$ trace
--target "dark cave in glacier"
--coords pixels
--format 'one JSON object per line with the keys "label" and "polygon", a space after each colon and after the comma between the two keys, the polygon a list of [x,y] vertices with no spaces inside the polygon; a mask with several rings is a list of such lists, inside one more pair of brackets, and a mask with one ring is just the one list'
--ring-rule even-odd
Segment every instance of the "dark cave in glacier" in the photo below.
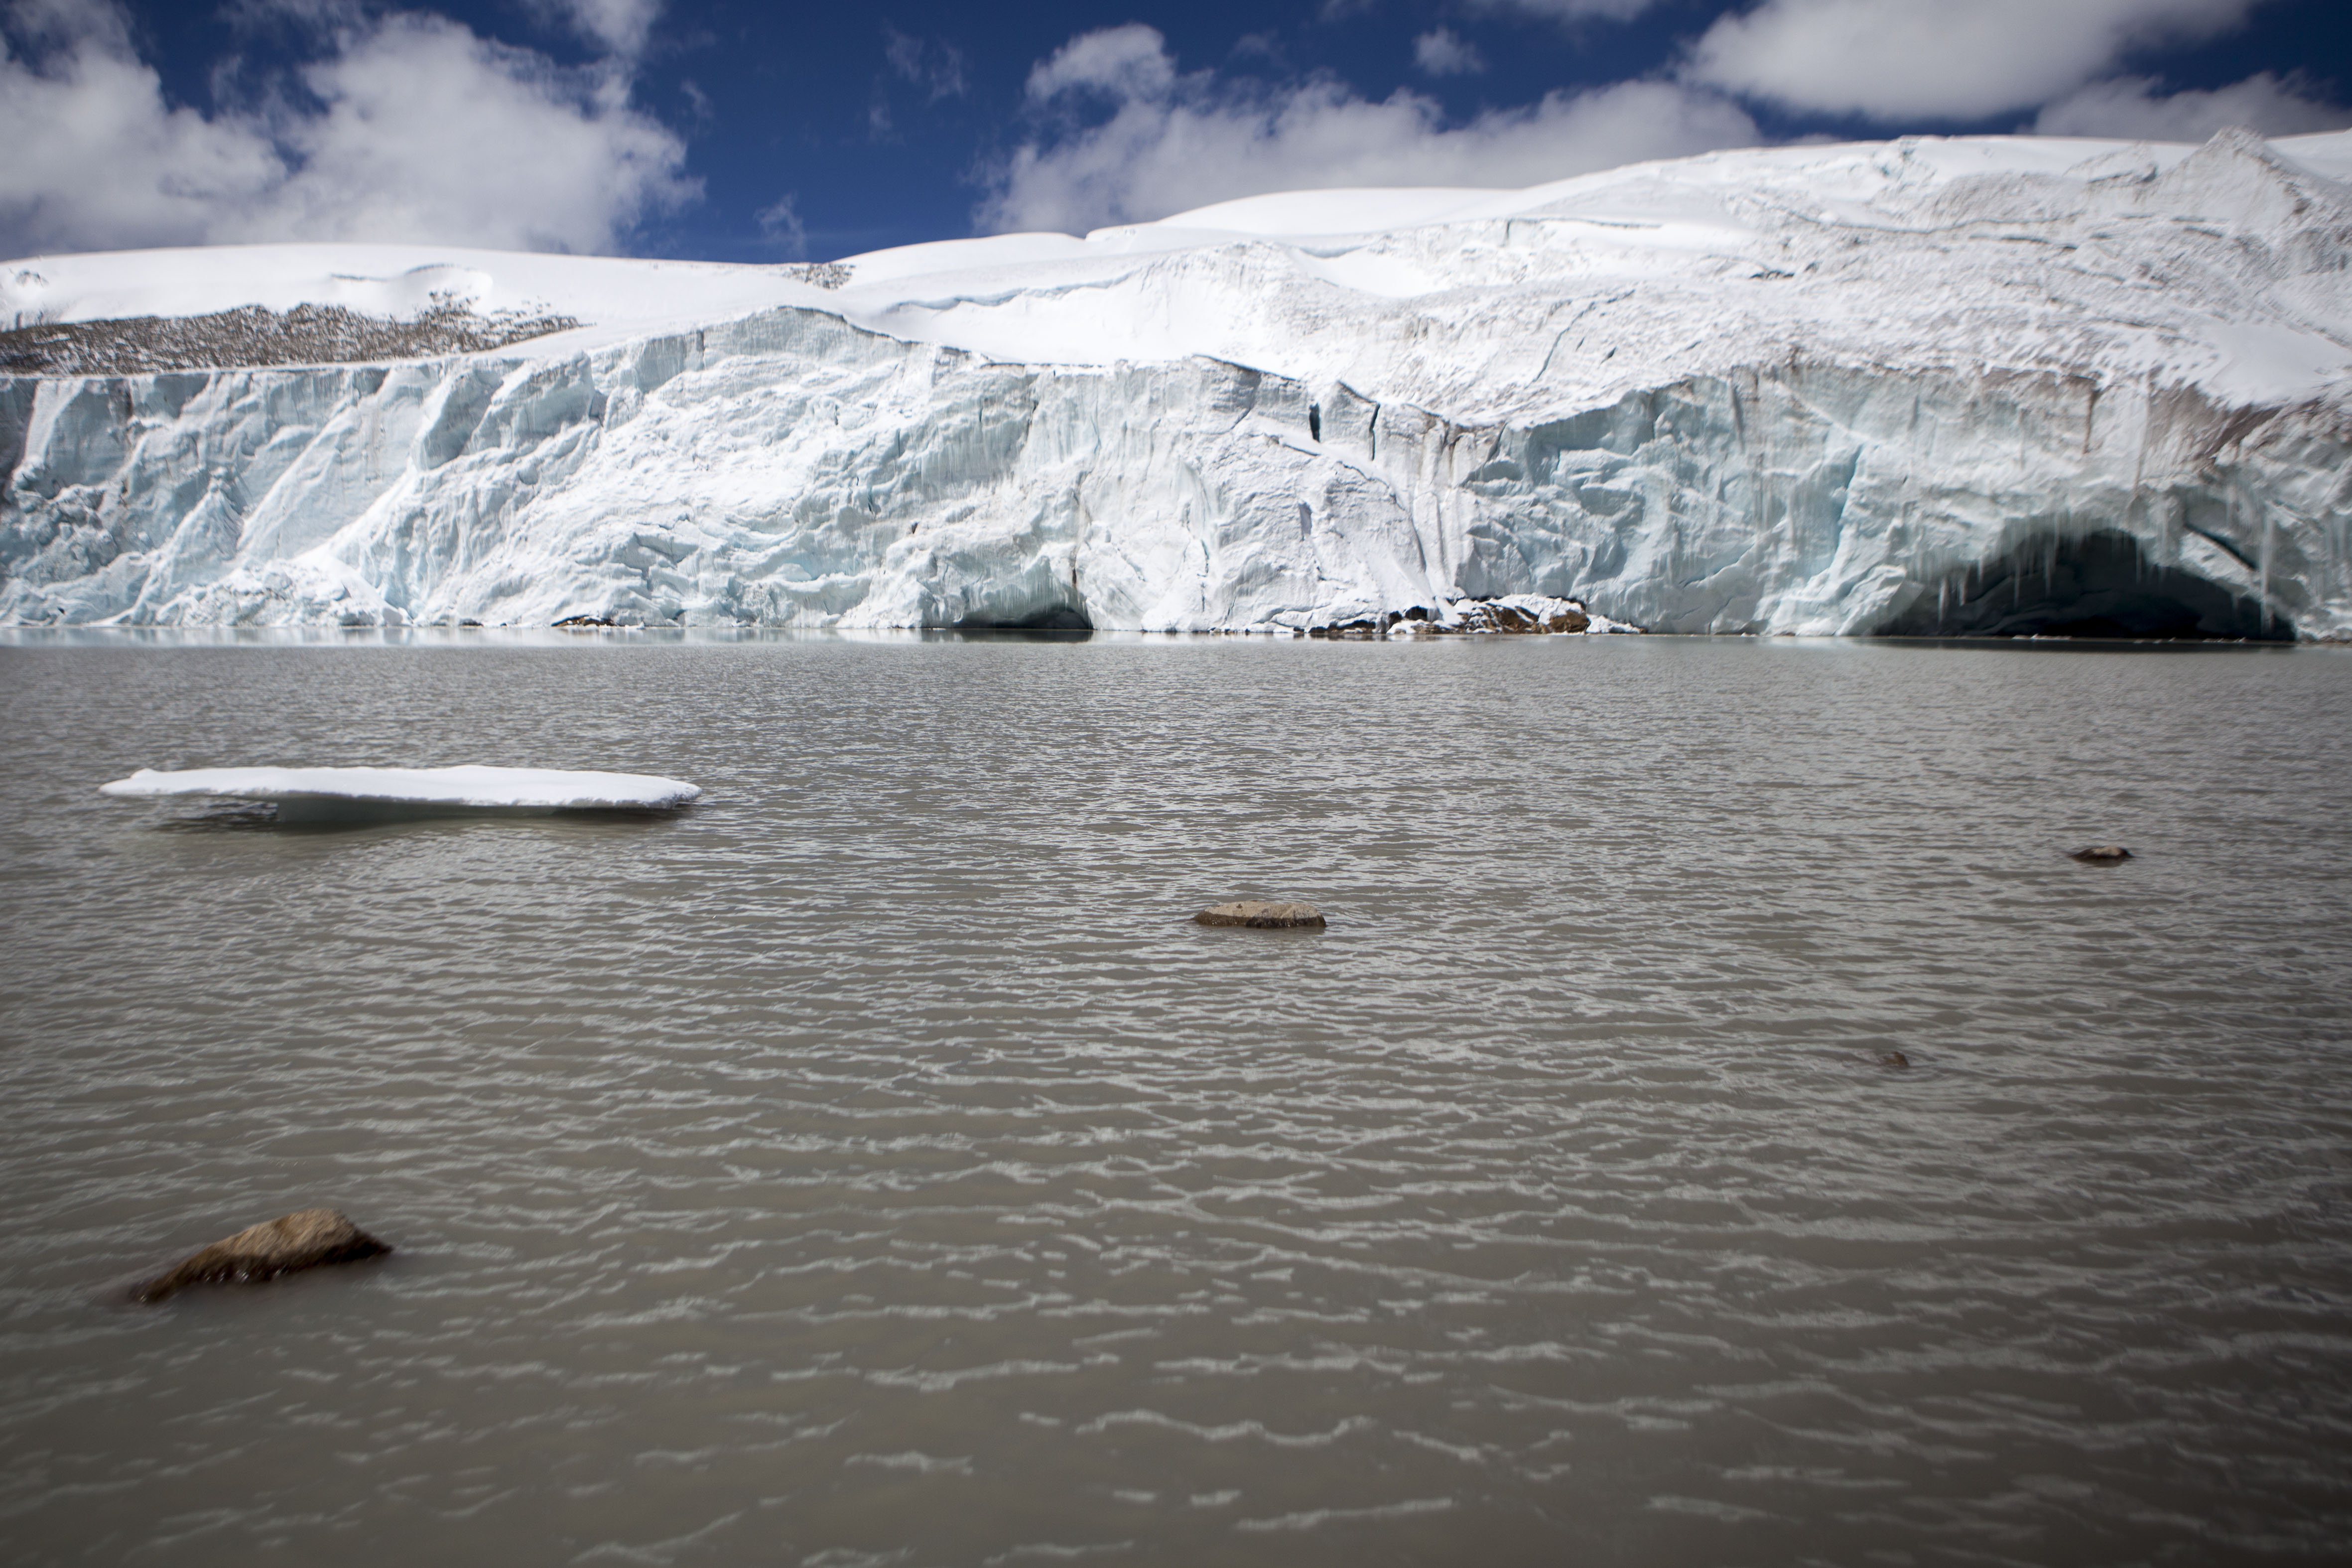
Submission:
{"label": "dark cave in glacier", "polygon": [[1083,610],[1069,605],[1053,605],[1014,620],[970,617],[957,622],[950,629],[960,633],[1018,634],[1033,637],[1080,640],[1091,636],[1094,624]]}
{"label": "dark cave in glacier", "polygon": [[2122,532],[2102,531],[2071,538],[2047,534],[2029,538],[2004,555],[1949,573],[1873,634],[1884,637],[2054,637],[2130,639],[2293,641],[2293,624],[2254,598],[2239,595],[2196,574],[2151,563],[2137,540]]}

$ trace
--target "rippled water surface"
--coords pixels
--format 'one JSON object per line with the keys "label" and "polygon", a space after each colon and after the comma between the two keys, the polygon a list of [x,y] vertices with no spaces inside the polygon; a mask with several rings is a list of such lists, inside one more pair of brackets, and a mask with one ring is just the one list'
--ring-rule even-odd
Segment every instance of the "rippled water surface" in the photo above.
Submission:
{"label": "rippled water surface", "polygon": [[[1567,638],[1389,646],[1182,640],[663,643],[590,637],[541,646],[14,645],[0,651],[0,1544],[10,1562],[966,1564],[1060,1560],[1244,1564],[2340,1561],[2352,1528],[2352,656]],[[240,811],[106,800],[93,786],[142,765],[467,762],[655,772],[701,783],[706,802],[673,819],[459,820],[296,832]],[[383,1261],[130,1308],[121,1286],[226,1231],[306,1205],[333,1204],[399,1247]],[[1332,917],[1322,934],[1199,929],[1193,909],[1243,894],[1313,899]],[[2139,857],[2102,869],[2062,851],[2105,840]]]}

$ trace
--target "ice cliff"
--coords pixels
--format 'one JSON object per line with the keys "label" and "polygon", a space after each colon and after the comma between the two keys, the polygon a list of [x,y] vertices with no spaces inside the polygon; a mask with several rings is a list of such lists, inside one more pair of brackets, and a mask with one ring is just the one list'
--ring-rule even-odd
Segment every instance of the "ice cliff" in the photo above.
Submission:
{"label": "ice cliff", "polygon": [[2352,623],[2352,133],[2269,142],[2236,131],[2198,148],[1992,138],[1723,153],[1510,192],[1330,192],[1253,199],[1091,237],[1014,236],[877,252],[833,272],[332,246],[33,258],[0,265],[0,325],[320,305],[399,314],[460,302],[587,323],[492,352],[390,363],[0,380],[0,622],[14,624],[542,624],[583,615],[645,624],[896,626],[1070,621],[1122,628],[1306,628],[1479,595],[1549,593],[1660,631],[1833,633],[2107,630],[2344,637]]}

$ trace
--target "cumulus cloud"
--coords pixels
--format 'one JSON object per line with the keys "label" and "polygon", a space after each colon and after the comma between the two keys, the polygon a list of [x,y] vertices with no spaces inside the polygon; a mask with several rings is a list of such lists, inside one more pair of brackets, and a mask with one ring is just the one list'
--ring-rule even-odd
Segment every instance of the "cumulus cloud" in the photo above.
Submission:
{"label": "cumulus cloud", "polygon": [[156,71],[136,55],[124,15],[109,0],[43,0],[7,11],[0,46],[0,254],[284,239],[441,241],[510,248],[607,251],[643,219],[696,198],[699,184],[682,176],[683,142],[630,103],[627,70],[612,62],[564,69],[536,52],[504,46],[436,16],[400,12],[337,27],[326,51],[258,107],[207,114],[167,103]]}
{"label": "cumulus cloud", "polygon": [[[0,162],[0,251],[16,254],[38,248],[106,248],[203,239],[215,215],[261,200],[286,179],[286,167],[269,142],[245,127],[210,122],[192,110],[166,108],[155,72],[132,56],[126,19],[110,8],[77,16],[55,5],[10,11],[0,41],[0,143],[10,151]],[[37,71],[16,52],[28,44],[46,48],[45,68]]]}
{"label": "cumulus cloud", "polygon": [[2319,100],[2307,79],[2264,72],[2221,89],[2163,93],[2161,80],[2151,77],[2121,78],[2095,83],[2042,109],[2030,128],[2036,134],[2153,141],[2200,142],[2225,127],[2244,125],[2270,137],[2339,130],[2352,125],[2352,110]]}
{"label": "cumulus cloud", "polygon": [[1416,66],[1424,73],[1433,76],[1476,74],[1485,71],[1487,63],[1479,48],[1448,28],[1441,27],[1417,37],[1414,41]]}
{"label": "cumulus cloud", "polygon": [[1584,93],[1554,92],[1532,106],[1491,111],[1451,127],[1436,101],[1406,90],[1373,102],[1330,78],[1274,87],[1201,72],[1180,76],[1155,29],[1130,25],[1076,38],[1032,72],[1028,88],[1035,108],[1061,118],[993,171],[976,220],[985,230],[1083,230],[1113,223],[1148,220],[1217,201],[1293,188],[1402,185],[1522,186],[1630,163],[1756,142],[1758,130],[1747,113],[1719,97],[1662,82],[1628,82]]}
{"label": "cumulus cloud", "polygon": [[1767,0],[1753,11],[1719,16],[1691,47],[1686,79],[1796,110],[1854,115],[1884,121],[1972,120],[2044,104],[2105,73],[2130,48],[2209,37],[2241,24],[2255,0]]}

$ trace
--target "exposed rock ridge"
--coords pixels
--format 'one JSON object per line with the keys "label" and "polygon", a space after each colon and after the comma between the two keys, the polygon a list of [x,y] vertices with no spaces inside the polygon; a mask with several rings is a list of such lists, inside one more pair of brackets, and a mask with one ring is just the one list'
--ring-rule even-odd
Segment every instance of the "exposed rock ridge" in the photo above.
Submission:
{"label": "exposed rock ridge", "polygon": [[582,325],[576,318],[560,313],[515,310],[479,313],[459,300],[443,300],[407,320],[372,315],[340,306],[302,303],[282,313],[254,306],[192,317],[151,317],[38,324],[0,331],[0,373],[31,376],[121,376],[174,371],[383,362],[494,351]]}
{"label": "exposed rock ridge", "polygon": [[249,1227],[205,1247],[166,1271],[137,1286],[132,1292],[134,1300],[152,1304],[198,1284],[259,1284],[300,1270],[384,1256],[394,1248],[361,1229],[337,1210],[312,1207]]}

